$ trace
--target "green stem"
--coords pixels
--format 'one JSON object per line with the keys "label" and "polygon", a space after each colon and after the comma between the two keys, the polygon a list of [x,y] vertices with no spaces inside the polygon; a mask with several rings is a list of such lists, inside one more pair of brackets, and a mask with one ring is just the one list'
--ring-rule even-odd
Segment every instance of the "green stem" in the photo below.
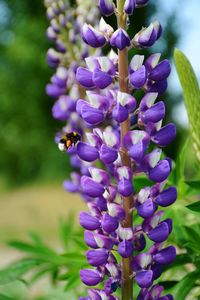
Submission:
{"label": "green stem", "polygon": [[[132,272],[131,267],[131,261],[132,257],[127,258],[122,258],[122,300],[133,300],[133,280],[131,276]],[[124,92],[129,93],[128,84],[127,77],[128,79],[128,52],[126,47],[122,51],[118,51],[118,56],[119,60],[118,64],[119,72],[119,81],[120,91]],[[123,139],[126,134],[130,129],[130,120],[129,118],[121,124],[121,156],[122,164],[131,168],[131,161],[126,149],[124,148],[123,143]],[[125,209],[126,215],[125,219],[121,225],[126,228],[133,226],[133,216],[131,210],[133,206],[133,195],[127,197],[123,197],[122,202],[123,200],[123,208]],[[127,18],[126,14],[123,11],[125,0],[117,0],[117,14],[118,28],[120,27],[126,30],[126,26]]]}

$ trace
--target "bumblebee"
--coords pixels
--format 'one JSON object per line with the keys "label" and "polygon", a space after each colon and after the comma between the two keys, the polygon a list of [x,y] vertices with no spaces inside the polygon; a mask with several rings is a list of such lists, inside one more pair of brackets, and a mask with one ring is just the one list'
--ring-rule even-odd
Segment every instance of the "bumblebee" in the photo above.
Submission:
{"label": "bumblebee", "polygon": [[81,136],[76,132],[70,132],[72,133],[67,133],[64,135],[63,135],[58,144],[58,148],[62,151],[66,151],[67,150],[73,145],[75,146],[77,143],[77,142],[81,140]]}

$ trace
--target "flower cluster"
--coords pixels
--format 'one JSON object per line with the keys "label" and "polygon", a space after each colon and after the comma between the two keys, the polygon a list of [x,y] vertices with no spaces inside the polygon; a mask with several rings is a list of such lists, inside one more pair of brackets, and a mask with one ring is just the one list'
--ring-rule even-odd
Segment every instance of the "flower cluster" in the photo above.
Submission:
{"label": "flower cluster", "polygon": [[[69,132],[77,132],[82,135],[85,130],[85,126],[81,119],[76,111],[76,103],[79,98],[85,96],[85,90],[77,82],[75,74],[79,65],[85,65],[84,58],[91,54],[101,53],[101,50],[96,51],[82,43],[81,34],[81,30],[85,22],[88,22],[94,25],[98,18],[99,12],[94,2],[90,0],[83,1],[77,0],[75,7],[72,7],[69,0],[45,0],[45,2],[47,17],[50,23],[46,33],[49,40],[54,43],[55,48],[50,48],[47,53],[47,62],[51,68],[57,68],[49,83],[46,87],[46,93],[51,97],[55,99],[52,109],[52,114],[55,119],[64,122],[63,128],[57,134],[55,138],[56,143],[58,143],[63,134]],[[88,166],[79,159],[73,149],[70,149],[68,153],[70,154],[70,162],[73,169],[74,167],[77,171],[71,173],[71,180],[64,181],[64,188],[70,192],[74,192],[78,191],[79,173],[84,173],[84,169]]]}
{"label": "flower cluster", "polygon": [[[167,179],[172,169],[172,161],[162,153],[162,148],[170,144],[176,136],[176,127],[172,124],[162,125],[165,114],[165,104],[161,98],[167,87],[167,79],[171,70],[168,60],[161,60],[161,54],[157,53],[146,57],[140,54],[135,54],[128,65],[128,50],[134,48],[139,53],[142,49],[150,47],[158,40],[162,33],[162,27],[158,21],[153,21],[148,27],[143,28],[132,39],[127,32],[129,14],[133,14],[136,9],[148,4],[149,0],[135,0],[117,1],[117,8],[112,0],[99,0],[98,4],[101,14],[106,17],[116,13],[118,27],[115,31],[102,17],[97,26],[93,27],[90,21],[86,19],[84,24],[73,34],[67,35],[74,37],[74,47],[69,49],[69,53],[76,46],[80,47],[72,64],[68,65],[68,70],[62,67],[68,55],[63,54],[63,64],[60,59],[61,52],[52,56],[52,49],[48,55],[48,60],[51,66],[60,65],[47,88],[48,94],[54,97],[59,97],[53,108],[53,115],[60,120],[67,120],[67,131],[76,130],[80,133],[86,132],[83,139],[74,147],[69,148],[72,165],[81,171],[71,173],[71,180],[65,181],[65,188],[73,192],[80,192],[87,204],[89,211],[80,213],[80,223],[85,230],[83,238],[90,249],[86,254],[87,261],[93,268],[81,269],[80,274],[82,282],[89,287],[87,296],[78,300],[115,300],[119,299],[114,294],[118,288],[122,288],[122,299],[127,300],[132,300],[132,284],[134,279],[140,288],[137,300],[173,300],[172,294],[163,296],[163,288],[153,282],[161,276],[163,266],[172,262],[176,256],[175,247],[163,245],[172,231],[172,220],[164,217],[164,212],[161,208],[175,203],[177,196],[176,188],[168,186]],[[75,82],[75,87],[86,90],[73,100],[71,95],[63,95],[70,86],[67,80]],[[134,181],[144,173],[150,185],[141,188],[139,192],[135,192]],[[95,50],[106,45],[112,48],[107,56],[101,55],[101,51]],[[50,36],[54,31],[57,42],[60,28],[56,30],[55,21],[51,23]],[[87,51],[83,55],[80,49],[86,49],[77,42],[79,34],[87,46]],[[136,100],[136,90],[141,90],[142,97]],[[139,216],[137,224],[133,223],[133,215]],[[74,17],[73,33],[77,26]],[[90,45],[96,52],[91,55]],[[80,60],[85,56],[85,64]],[[101,283],[101,288],[93,287]],[[73,22],[71,18],[67,23]]]}

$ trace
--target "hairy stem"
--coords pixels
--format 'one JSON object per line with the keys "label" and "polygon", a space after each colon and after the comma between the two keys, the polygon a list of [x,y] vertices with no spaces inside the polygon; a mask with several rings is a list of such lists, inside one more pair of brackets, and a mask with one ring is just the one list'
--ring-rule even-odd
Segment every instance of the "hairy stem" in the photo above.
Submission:
{"label": "hairy stem", "polygon": [[[123,258],[122,261],[122,300],[133,300],[133,280],[131,277],[132,272],[131,269],[131,257],[127,258]],[[128,52],[126,47],[122,51],[118,51],[118,55],[119,61],[118,65],[119,71],[119,81],[120,91],[128,93],[129,92],[127,79],[128,75]],[[121,124],[121,159],[123,165],[131,167],[131,163],[130,158],[126,150],[123,145],[123,139],[125,135],[130,129],[130,120],[129,118]],[[122,224],[123,227],[133,227],[133,218],[131,210],[133,206],[133,195],[132,195],[128,197],[123,197],[123,206],[125,210],[126,214],[126,218]],[[118,26],[126,30],[126,24],[127,18],[123,11],[124,0],[118,0],[117,2],[118,22]]]}

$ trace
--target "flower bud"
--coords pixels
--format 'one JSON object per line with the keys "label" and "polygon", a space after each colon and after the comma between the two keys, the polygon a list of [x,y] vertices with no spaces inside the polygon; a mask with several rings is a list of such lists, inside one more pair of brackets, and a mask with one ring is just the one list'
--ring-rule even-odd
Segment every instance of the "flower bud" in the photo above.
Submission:
{"label": "flower bud", "polygon": [[135,0],[126,0],[124,6],[124,12],[129,15],[132,15],[135,8]]}
{"label": "flower bud", "polygon": [[116,47],[120,50],[122,50],[126,47],[130,46],[130,38],[125,30],[121,28],[120,28],[116,30],[112,35],[110,39],[110,42],[111,46]]}
{"label": "flower bud", "polygon": [[112,0],[99,0],[99,3],[98,4],[102,15],[109,16],[114,13],[114,8],[115,8],[114,4]]}
{"label": "flower bud", "polygon": [[85,23],[83,26],[81,34],[84,41],[86,43],[92,47],[94,48],[103,47],[105,45],[106,41],[106,39],[103,34],[94,29],[92,26]]}

